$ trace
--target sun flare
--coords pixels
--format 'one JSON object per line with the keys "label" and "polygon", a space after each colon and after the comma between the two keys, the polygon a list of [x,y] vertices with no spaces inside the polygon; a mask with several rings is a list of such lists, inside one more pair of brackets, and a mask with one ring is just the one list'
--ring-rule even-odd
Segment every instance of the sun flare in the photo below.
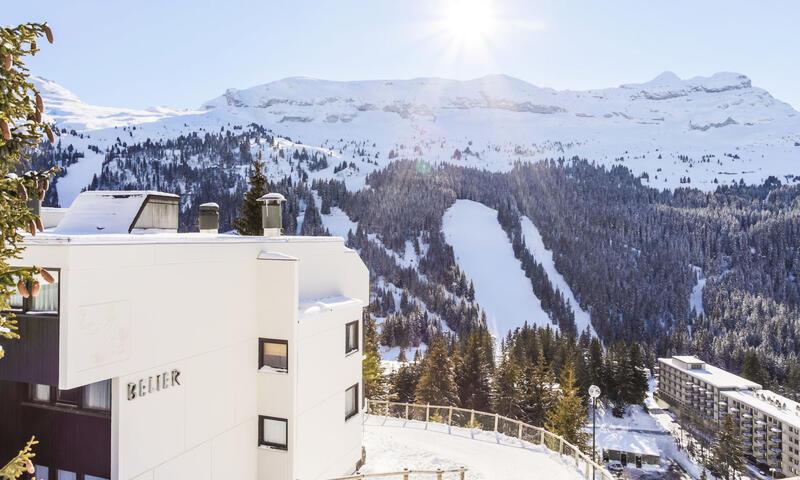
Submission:
{"label": "sun flare", "polygon": [[451,0],[446,5],[443,17],[443,28],[452,39],[461,43],[471,43],[484,41],[494,28],[494,22],[491,2],[487,0]]}

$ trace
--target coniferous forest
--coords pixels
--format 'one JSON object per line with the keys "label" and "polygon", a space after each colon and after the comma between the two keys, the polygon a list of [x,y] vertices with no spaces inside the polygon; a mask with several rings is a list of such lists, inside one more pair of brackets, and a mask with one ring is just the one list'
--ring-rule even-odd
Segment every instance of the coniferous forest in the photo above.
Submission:
{"label": "coniferous forest", "polygon": [[[613,352],[616,344],[635,345],[644,365],[650,367],[658,356],[693,353],[723,368],[743,373],[792,396],[800,387],[800,363],[797,356],[800,333],[800,202],[800,187],[771,178],[761,185],[726,185],[711,193],[689,188],[661,191],[645,185],[623,165],[607,168],[579,158],[515,164],[507,173],[490,172],[451,164],[435,165],[398,156],[385,168],[367,175],[367,188],[351,192],[338,177],[312,175],[330,163],[324,154],[299,149],[265,152],[262,160],[270,189],[287,196],[284,223],[286,234],[325,235],[323,217],[338,207],[358,226],[346,238],[349,245],[358,250],[371,271],[372,293],[370,312],[376,319],[378,340],[383,346],[410,349],[421,344],[442,347],[465,358],[472,333],[485,331],[486,321],[470,281],[460,269],[442,233],[442,214],[458,199],[470,199],[494,208],[522,267],[554,328],[548,335],[530,326],[510,333],[490,370],[513,378],[514,369],[542,369],[540,352],[550,373],[557,379],[566,363],[573,365],[578,384],[586,383],[582,363],[587,363],[592,343],[585,332],[576,331],[573,311],[523,242],[519,219],[526,216],[535,224],[582,308],[589,311],[605,355],[633,355]],[[101,174],[93,179],[90,189],[154,189],[182,193],[181,229],[196,229],[197,205],[212,200],[221,206],[221,229],[230,230],[245,193],[256,155],[249,146],[273,143],[273,133],[260,127],[253,126],[128,145],[121,139],[106,152]],[[69,165],[77,154],[56,146],[39,151],[34,161]],[[497,402],[497,392],[461,392],[454,377],[457,397],[463,404]],[[695,311],[688,300],[701,272],[705,279],[701,311]],[[424,393],[405,371],[404,387],[394,386],[400,399]],[[410,244],[420,261],[409,266],[395,259]],[[541,421],[540,408],[506,405]],[[278,157],[292,166],[289,175],[275,176]],[[548,351],[542,335],[557,338],[566,345]],[[519,338],[540,338],[530,346]],[[353,161],[338,170],[359,168]],[[497,390],[499,378],[489,382]]]}

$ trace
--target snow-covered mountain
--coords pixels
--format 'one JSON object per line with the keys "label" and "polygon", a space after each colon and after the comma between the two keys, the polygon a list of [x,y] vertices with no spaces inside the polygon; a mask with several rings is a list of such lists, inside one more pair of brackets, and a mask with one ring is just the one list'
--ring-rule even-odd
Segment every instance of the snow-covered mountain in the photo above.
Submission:
{"label": "snow-covered mountain", "polygon": [[416,158],[431,162],[455,162],[496,171],[507,171],[516,160],[531,161],[547,158],[582,156],[606,165],[623,164],[637,173],[645,173],[650,184],[663,189],[688,185],[711,190],[718,184],[741,180],[756,184],[772,174],[781,178],[798,173],[797,160],[800,156],[800,114],[789,105],[772,97],[767,91],[753,86],[749,78],[732,72],[683,80],[668,71],[645,83],[588,91],[561,91],[536,86],[508,76],[497,75],[466,81],[426,78],[403,80],[338,82],[306,78],[289,78],[242,90],[231,89],[192,112],[167,109],[135,110],[87,105],[70,92],[51,81],[39,79],[50,117],[60,126],[89,133],[100,144],[117,139],[117,128],[137,124],[132,139],[167,138],[190,132],[255,123],[307,145],[338,150],[337,145],[352,142],[367,147],[376,161],[360,169],[358,175],[348,171],[348,188],[361,188],[364,175],[387,164],[392,150],[406,158]]}

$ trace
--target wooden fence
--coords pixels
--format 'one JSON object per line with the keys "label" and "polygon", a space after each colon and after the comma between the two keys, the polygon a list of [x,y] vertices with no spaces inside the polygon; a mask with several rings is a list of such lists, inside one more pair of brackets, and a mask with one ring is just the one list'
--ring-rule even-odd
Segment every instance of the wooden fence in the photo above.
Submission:
{"label": "wooden fence", "polygon": [[582,472],[586,479],[616,480],[614,476],[607,470],[565,439],[542,428],[527,424],[523,422],[496,414],[449,406],[440,406],[404,403],[366,399],[368,414],[428,422],[432,422],[467,428],[473,428],[500,433],[510,437],[514,437],[532,444],[541,445],[556,453],[573,458],[577,469]]}
{"label": "wooden fence", "polygon": [[402,471],[394,472],[389,472],[362,474],[358,473],[348,476],[335,478],[330,480],[356,480],[374,478],[402,478],[402,480],[409,480],[410,475],[421,476],[435,476],[435,480],[442,480],[446,474],[458,474],[457,477],[460,480],[465,480],[466,468],[461,467],[457,469],[445,470],[440,469],[434,470],[410,470],[406,468]]}

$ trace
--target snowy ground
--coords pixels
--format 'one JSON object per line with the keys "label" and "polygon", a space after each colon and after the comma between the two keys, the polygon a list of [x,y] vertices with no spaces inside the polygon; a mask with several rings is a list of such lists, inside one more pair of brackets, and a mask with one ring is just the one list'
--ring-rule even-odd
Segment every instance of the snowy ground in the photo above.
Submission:
{"label": "snowy ground", "polygon": [[552,251],[546,248],[542,237],[537,228],[527,216],[521,217],[521,226],[526,247],[534,257],[543,267],[551,283],[560,290],[573,309],[575,317],[575,322],[578,332],[583,332],[588,327],[594,336],[596,335],[591,324],[590,314],[581,307],[567,282],[558,270],[556,269]]}
{"label": "snowy ground", "polygon": [[542,326],[547,325],[553,326],[547,314],[543,309],[538,298],[534,295],[530,281],[525,275],[518,260],[514,256],[510,241],[497,220],[497,211],[477,202],[466,200],[458,200],[444,213],[443,224],[443,232],[447,242],[452,246],[459,266],[474,284],[476,300],[486,313],[489,329],[496,338],[503,338],[508,331],[520,326],[525,322]]}
{"label": "snowy ground", "polygon": [[[573,480],[584,478],[575,467],[573,459],[552,453],[542,447],[499,434],[438,424],[404,420],[377,416],[367,416],[364,429],[364,442],[368,461],[360,472],[367,473],[399,471],[403,468],[433,470],[439,468],[444,470],[464,467],[468,468],[467,477],[471,480],[529,480],[536,478],[551,480]],[[455,479],[457,474],[452,474],[449,478]]]}

